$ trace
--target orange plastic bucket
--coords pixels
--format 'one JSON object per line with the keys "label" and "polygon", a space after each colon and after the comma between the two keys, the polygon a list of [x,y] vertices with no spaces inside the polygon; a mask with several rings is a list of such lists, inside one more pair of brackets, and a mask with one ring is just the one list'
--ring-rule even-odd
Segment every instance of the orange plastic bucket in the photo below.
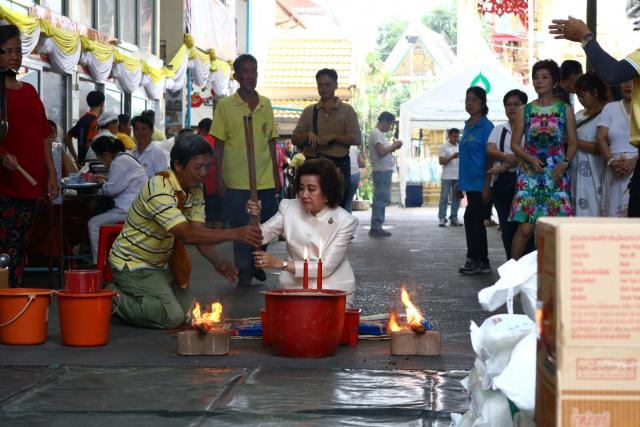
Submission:
{"label": "orange plastic bucket", "polygon": [[109,328],[112,305],[112,297],[118,294],[114,291],[104,291],[92,293],[72,293],[61,291],[53,292],[57,298],[62,344],[70,346],[102,346],[108,343]]}
{"label": "orange plastic bucket", "polygon": [[4,344],[19,345],[25,345],[42,344],[47,340],[48,314],[52,291],[48,289],[28,288],[11,288],[9,289],[0,289],[0,342]]}

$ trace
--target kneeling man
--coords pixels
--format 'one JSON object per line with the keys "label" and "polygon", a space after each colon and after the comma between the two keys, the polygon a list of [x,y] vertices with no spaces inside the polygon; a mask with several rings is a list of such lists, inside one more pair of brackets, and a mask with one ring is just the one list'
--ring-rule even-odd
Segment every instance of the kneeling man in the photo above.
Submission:
{"label": "kneeling man", "polygon": [[234,229],[209,229],[205,227],[205,205],[201,183],[206,175],[213,156],[212,148],[204,138],[191,134],[185,134],[178,137],[170,154],[170,170],[160,173],[149,180],[135,199],[130,209],[123,229],[114,243],[109,258],[116,284],[114,289],[120,293],[115,302],[117,314],[129,323],[144,327],[169,329],[177,327],[184,322],[193,302],[193,297],[188,286],[190,266],[183,244],[196,244],[200,254],[213,265],[217,272],[232,282],[236,280],[238,272],[232,264],[219,259],[214,244],[226,241],[236,241],[255,246],[261,245],[262,237],[259,227],[247,226]]}

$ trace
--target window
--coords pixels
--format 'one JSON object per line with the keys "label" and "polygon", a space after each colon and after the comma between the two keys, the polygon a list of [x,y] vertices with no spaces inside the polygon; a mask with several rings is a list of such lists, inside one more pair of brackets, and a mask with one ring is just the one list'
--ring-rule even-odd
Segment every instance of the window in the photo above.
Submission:
{"label": "window", "polygon": [[42,6],[47,8],[53,12],[57,13],[58,14],[63,15],[65,14],[64,5],[64,0],[40,0],[39,4]]}
{"label": "window", "polygon": [[151,53],[155,53],[154,33],[155,9],[155,0],[138,0],[139,12],[138,18],[139,28],[139,36],[138,45],[140,49]]}
{"label": "window", "polygon": [[47,118],[55,122],[60,130],[66,131],[67,117],[67,76],[59,74],[45,68],[43,72],[41,97],[46,111]]}
{"label": "window", "polygon": [[[97,29],[100,33],[114,37],[116,33],[116,2],[111,0],[97,0]],[[124,3],[135,3],[135,1],[125,1]]]}
{"label": "window", "polygon": [[20,73],[17,77],[18,80],[24,82],[31,84],[35,88],[38,93],[40,93],[40,71],[38,70],[30,69],[23,67],[20,69]]}
{"label": "window", "polygon": [[94,11],[93,0],[68,0],[69,8],[69,17],[83,25],[93,28],[93,13]]}
{"label": "window", "polygon": [[105,111],[113,110],[118,114],[122,114],[122,93],[116,90],[112,89],[105,89]]}
{"label": "window", "polygon": [[147,109],[147,100],[143,98],[133,95],[132,94],[131,103],[131,116],[134,117],[138,115]]}
{"label": "window", "polygon": [[81,117],[89,111],[89,108],[86,102],[86,98],[89,92],[94,91],[99,89],[95,83],[89,80],[79,79],[80,105],[79,112]]}
{"label": "window", "polygon": [[135,0],[124,0],[119,2],[119,38],[123,41],[135,45],[137,44],[137,9]]}

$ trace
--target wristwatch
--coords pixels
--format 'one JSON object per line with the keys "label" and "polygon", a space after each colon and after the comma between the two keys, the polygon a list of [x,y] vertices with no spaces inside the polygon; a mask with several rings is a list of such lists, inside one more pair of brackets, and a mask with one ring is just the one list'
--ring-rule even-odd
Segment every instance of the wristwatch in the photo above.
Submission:
{"label": "wristwatch", "polygon": [[289,263],[287,260],[284,260],[281,269],[282,271],[286,271],[288,267]]}
{"label": "wristwatch", "polygon": [[583,49],[585,49],[589,42],[591,42],[595,38],[593,34],[594,33],[588,33],[582,38],[580,42]]}

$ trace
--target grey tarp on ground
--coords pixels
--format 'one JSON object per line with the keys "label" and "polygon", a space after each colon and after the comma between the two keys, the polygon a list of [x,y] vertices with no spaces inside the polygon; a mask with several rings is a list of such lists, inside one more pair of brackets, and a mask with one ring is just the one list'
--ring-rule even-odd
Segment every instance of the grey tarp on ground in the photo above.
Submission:
{"label": "grey tarp on ground", "polygon": [[449,413],[466,411],[468,399],[459,382],[466,372],[454,371],[445,373],[401,370],[394,371],[335,369],[291,369],[269,368],[233,369],[172,367],[168,368],[95,368],[66,366],[58,368],[10,368],[4,370],[0,398],[0,418],[14,426],[29,425],[93,426],[121,424],[141,426],[216,425],[347,425],[351,426],[396,425],[436,426],[449,425]]}

